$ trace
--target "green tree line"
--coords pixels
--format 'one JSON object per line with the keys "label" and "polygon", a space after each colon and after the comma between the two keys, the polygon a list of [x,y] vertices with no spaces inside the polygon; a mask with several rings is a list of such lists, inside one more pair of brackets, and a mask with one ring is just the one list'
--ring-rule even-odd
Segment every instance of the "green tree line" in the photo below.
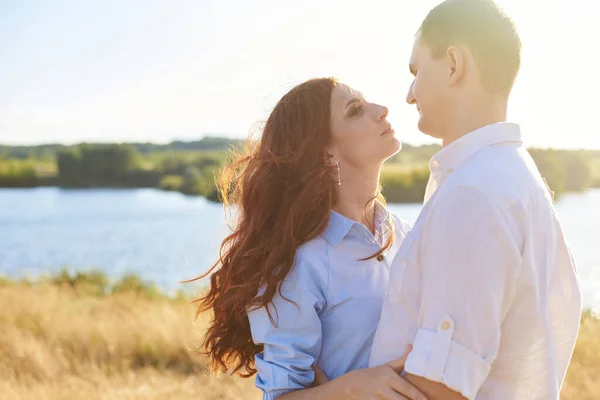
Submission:
{"label": "green tree line", "polygon": [[[70,146],[58,145],[26,146],[0,146],[0,187],[30,187],[48,185],[67,187],[152,187],[195,195],[205,196],[218,201],[213,178],[227,159],[227,149],[241,145],[241,141],[218,138],[206,138],[200,141],[188,142],[178,141],[163,145],[146,143],[128,144],[82,144]],[[600,187],[600,151],[584,151],[541,149],[529,149],[540,171],[557,195],[567,192],[583,191],[591,187]],[[382,178],[383,193],[390,202],[418,202],[422,200],[429,174],[428,161],[439,149],[437,145],[415,146],[405,145],[403,150],[386,164]]]}

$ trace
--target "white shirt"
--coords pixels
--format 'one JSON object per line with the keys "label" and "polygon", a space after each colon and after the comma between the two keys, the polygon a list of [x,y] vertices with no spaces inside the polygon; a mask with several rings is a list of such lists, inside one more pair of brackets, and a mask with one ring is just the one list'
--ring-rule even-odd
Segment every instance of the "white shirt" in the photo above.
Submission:
{"label": "white shirt", "polygon": [[469,399],[557,399],[575,345],[581,313],[581,296],[574,264],[550,195],[533,161],[523,146],[518,124],[498,123],[481,128],[459,139],[436,154],[430,164],[432,172],[423,210],[398,251],[391,268],[389,285],[370,357],[369,366],[376,366],[401,356],[407,344],[414,345],[404,368],[407,372],[444,384]]}

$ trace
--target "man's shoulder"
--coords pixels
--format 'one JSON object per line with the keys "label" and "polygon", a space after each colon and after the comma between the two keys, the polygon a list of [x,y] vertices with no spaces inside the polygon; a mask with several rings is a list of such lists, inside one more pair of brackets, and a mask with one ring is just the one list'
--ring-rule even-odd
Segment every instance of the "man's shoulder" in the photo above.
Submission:
{"label": "man's shoulder", "polygon": [[457,169],[456,173],[448,181],[450,187],[462,186],[476,189],[495,201],[501,208],[505,208],[515,203],[524,201],[539,185],[541,178],[535,164],[524,147],[512,143],[486,147],[465,162]]}
{"label": "man's shoulder", "polygon": [[394,224],[394,228],[397,234],[398,234],[402,237],[406,236],[406,235],[412,228],[411,224],[397,215],[391,212],[390,213]]}

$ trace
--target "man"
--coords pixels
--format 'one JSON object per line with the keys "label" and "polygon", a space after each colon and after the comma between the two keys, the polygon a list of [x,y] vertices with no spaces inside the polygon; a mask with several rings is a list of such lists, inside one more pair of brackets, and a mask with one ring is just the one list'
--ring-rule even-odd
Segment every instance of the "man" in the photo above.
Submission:
{"label": "man", "polygon": [[424,207],[411,233],[403,243],[392,266],[389,286],[371,355],[370,366],[380,365],[401,356],[407,344],[414,346],[405,364],[405,377],[430,399],[557,399],[576,340],[581,312],[581,298],[574,264],[557,218],[551,196],[533,161],[523,146],[518,125],[505,122],[509,95],[520,65],[520,40],[512,22],[491,0],[447,0],[430,11],[416,35],[410,65],[414,79],[407,96],[408,103],[416,105],[420,114],[419,129],[426,134],[443,140],[443,148],[430,162],[431,176],[427,188]]}

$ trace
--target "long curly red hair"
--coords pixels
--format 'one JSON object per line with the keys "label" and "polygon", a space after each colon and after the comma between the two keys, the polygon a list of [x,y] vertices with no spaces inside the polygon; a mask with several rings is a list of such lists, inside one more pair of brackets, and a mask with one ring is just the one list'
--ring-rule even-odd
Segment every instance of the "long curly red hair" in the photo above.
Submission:
{"label": "long curly red hair", "polygon": [[[207,293],[195,301],[199,303],[196,318],[203,312],[211,310],[213,317],[200,351],[210,357],[212,370],[224,372],[230,371],[244,377],[252,376],[256,371],[254,367],[254,356],[262,351],[262,346],[253,343],[247,313],[250,308],[267,306],[292,268],[297,248],[321,234],[326,228],[331,210],[336,202],[335,171],[328,160],[326,150],[332,139],[330,124],[332,91],[338,82],[333,78],[321,78],[307,81],[293,88],[276,105],[265,124],[260,140],[256,142],[249,139],[242,153],[223,169],[217,183],[225,209],[234,205],[235,222],[232,227],[233,232],[222,241],[219,259],[208,272],[188,282],[194,281],[210,275],[210,287]],[[390,246],[394,238],[392,234],[380,251],[368,258],[376,257]],[[386,203],[380,194],[377,200]]]}

